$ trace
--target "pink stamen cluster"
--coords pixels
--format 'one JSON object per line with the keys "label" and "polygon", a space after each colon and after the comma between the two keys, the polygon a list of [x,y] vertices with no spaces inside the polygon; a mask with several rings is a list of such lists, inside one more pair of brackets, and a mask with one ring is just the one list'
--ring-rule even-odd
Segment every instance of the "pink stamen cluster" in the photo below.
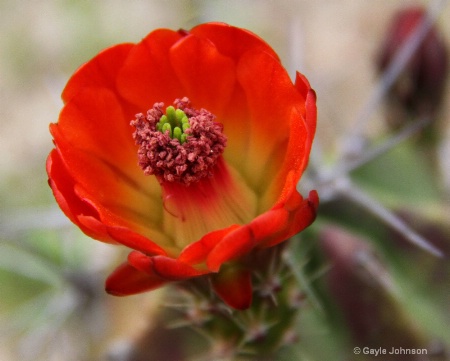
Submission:
{"label": "pink stamen cluster", "polygon": [[190,127],[183,132],[187,135],[187,139],[182,145],[177,138],[171,138],[168,131],[164,133],[156,129],[156,125],[164,114],[164,103],[155,103],[152,109],[148,110],[147,115],[141,113],[136,115],[136,119],[130,122],[136,129],[132,136],[139,147],[138,154],[138,163],[146,175],[155,175],[161,183],[165,181],[172,182],[177,182],[188,185],[198,181],[203,178],[212,176],[214,166],[224,151],[227,139],[223,132],[223,125],[214,121],[216,116],[204,109],[198,110],[191,108],[189,98],[180,99],[176,99],[174,103],[175,107],[184,111],[188,118]]}

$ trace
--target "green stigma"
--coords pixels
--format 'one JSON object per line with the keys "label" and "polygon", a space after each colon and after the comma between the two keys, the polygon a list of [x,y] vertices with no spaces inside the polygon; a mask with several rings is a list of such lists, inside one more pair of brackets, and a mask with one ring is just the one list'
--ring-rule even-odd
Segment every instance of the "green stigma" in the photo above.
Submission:
{"label": "green stigma", "polygon": [[168,131],[169,136],[173,139],[178,139],[181,145],[185,142],[187,138],[187,134],[184,133],[186,129],[190,128],[189,119],[182,109],[176,109],[172,106],[166,107],[166,114],[162,116],[156,125],[156,129],[164,134]]}

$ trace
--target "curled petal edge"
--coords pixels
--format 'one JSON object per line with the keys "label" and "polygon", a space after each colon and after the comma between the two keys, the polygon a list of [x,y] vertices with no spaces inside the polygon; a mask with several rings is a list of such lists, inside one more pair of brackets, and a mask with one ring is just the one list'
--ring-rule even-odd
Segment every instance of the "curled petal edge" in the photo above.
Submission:
{"label": "curled petal edge", "polygon": [[64,214],[88,236],[101,241],[114,244],[117,243],[106,231],[103,225],[97,221],[99,215],[96,209],[90,204],[78,196],[75,190],[76,183],[67,170],[57,150],[55,148],[48,156],[46,164],[47,173],[49,176],[49,185],[52,190],[53,194]]}
{"label": "curled petal edge", "polygon": [[125,262],[115,269],[106,280],[105,287],[106,292],[115,296],[126,296],[150,291],[158,288],[168,282],[168,281],[161,278],[155,275],[151,275],[145,272],[143,272],[134,267],[127,262]]}
{"label": "curled petal edge", "polygon": [[157,288],[169,282],[178,281],[200,276],[209,273],[209,270],[198,270],[191,266],[176,259],[164,256],[149,256],[137,251],[133,251],[128,255],[128,260],[117,268],[113,272],[107,279],[105,284],[105,288],[108,293],[117,296],[125,296],[149,291]]}
{"label": "curled petal edge", "polygon": [[209,270],[198,270],[191,266],[176,259],[164,256],[149,256],[137,251],[132,251],[128,257],[128,263],[140,271],[148,274],[151,276],[156,276],[167,281],[177,281],[199,276],[209,273]]}
{"label": "curled petal edge", "polygon": [[257,217],[250,223],[240,227],[226,235],[221,242],[216,245],[209,254],[207,258],[207,266],[213,272],[218,272],[222,264],[239,258],[249,252],[255,247],[262,248],[266,248],[274,246],[303,230],[313,222],[316,216],[319,200],[317,191],[310,191],[308,198],[304,199],[295,189],[289,198],[283,203],[276,206],[271,210]]}

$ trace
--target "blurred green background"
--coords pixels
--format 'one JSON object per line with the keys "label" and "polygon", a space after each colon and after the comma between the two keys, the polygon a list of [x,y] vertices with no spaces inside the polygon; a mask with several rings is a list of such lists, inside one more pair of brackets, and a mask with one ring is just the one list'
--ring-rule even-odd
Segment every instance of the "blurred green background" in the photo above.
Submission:
{"label": "blurred green background", "polygon": [[[88,239],[66,219],[56,204],[47,183],[44,160],[53,146],[47,124],[57,121],[62,104],[60,94],[70,75],[81,65],[106,47],[122,42],[137,42],[154,28],[188,29],[201,22],[222,21],[251,30],[266,40],[277,51],[291,76],[297,70],[306,74],[318,96],[319,118],[317,137],[326,159],[330,159],[376,82],[375,56],[393,13],[401,7],[413,3],[405,0],[314,0],[183,0],[78,1],[0,0],[0,337],[0,360],[101,360],[107,352],[121,354],[128,343],[147,324],[141,313],[151,313],[160,296],[158,292],[126,299],[116,299],[104,294],[103,282],[107,274],[123,257],[123,251]],[[439,147],[439,175],[432,175],[424,168],[416,169],[418,159],[406,148],[358,171],[355,177],[383,201],[396,205],[402,202],[416,204],[420,198],[429,201],[422,207],[430,218],[448,226],[449,203],[442,194],[450,194],[449,97],[448,89],[442,112],[444,137]],[[295,356],[307,360],[349,360],[337,334],[330,333],[326,322],[306,313],[302,331],[304,339]],[[420,287],[431,281],[415,268],[415,259],[385,245],[380,246],[397,275],[396,282],[413,283],[402,297],[414,297],[414,282],[422,282]],[[420,317],[430,330],[434,325],[443,333],[442,325],[449,321],[449,287],[442,287],[422,307],[413,303],[406,313],[430,312]],[[410,189],[381,171],[389,164],[396,170],[401,163],[406,176],[417,175]],[[384,131],[383,114],[380,108],[372,118],[367,132],[375,137]],[[450,6],[445,6],[437,23],[449,43],[450,33]],[[324,210],[327,215],[338,213],[343,217],[339,205],[331,204]],[[325,219],[319,221],[309,237],[317,238]],[[411,272],[396,272],[411,267]],[[426,6],[428,1],[415,1]],[[448,343],[449,335],[442,335]]]}

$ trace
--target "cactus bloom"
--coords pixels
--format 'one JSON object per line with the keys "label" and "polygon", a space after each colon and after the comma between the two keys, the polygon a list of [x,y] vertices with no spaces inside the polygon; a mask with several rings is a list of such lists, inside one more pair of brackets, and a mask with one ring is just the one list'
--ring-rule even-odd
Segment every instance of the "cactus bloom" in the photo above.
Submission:
{"label": "cactus bloom", "polygon": [[47,160],[49,183],[59,205],[68,218],[91,238],[133,249],[126,260],[106,280],[106,292],[120,296],[149,291],[167,283],[207,275],[216,293],[229,305],[238,309],[248,308],[252,299],[250,254],[252,250],[272,247],[301,231],[314,220],[318,204],[318,194],[313,190],[306,199],[297,192],[296,186],[307,164],[316,126],[315,94],[305,77],[298,73],[294,85],[274,52],[263,40],[248,31],[220,23],[198,25],[189,31],[154,30],[138,44],[122,44],[106,49],[76,71],[62,93],[64,104],[58,122],[50,126],[55,146]]}

